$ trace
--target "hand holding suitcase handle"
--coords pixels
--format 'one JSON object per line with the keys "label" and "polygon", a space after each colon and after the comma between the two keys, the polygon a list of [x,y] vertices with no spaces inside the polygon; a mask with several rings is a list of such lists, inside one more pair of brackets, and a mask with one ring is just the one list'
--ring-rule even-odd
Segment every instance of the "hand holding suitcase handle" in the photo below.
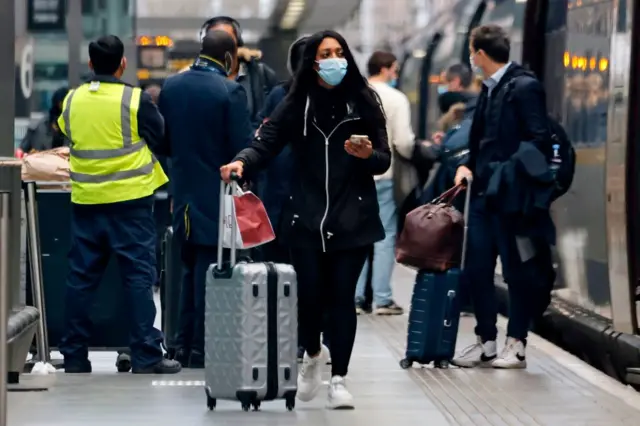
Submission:
{"label": "hand holding suitcase handle", "polygon": [[[221,272],[223,269],[223,243],[225,216],[225,203],[226,199],[225,195],[227,187],[225,181],[221,179],[220,187],[219,216],[217,266],[217,270]],[[231,270],[236,263],[237,247],[236,249],[237,227],[235,221],[235,216],[231,214],[231,217],[226,218],[231,228],[230,255],[229,270]],[[231,171],[229,177],[231,188],[231,193],[233,194],[237,193],[238,183],[241,178],[236,171]]]}
{"label": "hand holding suitcase handle", "polygon": [[448,190],[432,201],[431,204],[437,205],[438,204],[443,203],[447,205],[451,205],[453,201],[459,194],[461,192],[466,189],[464,210],[463,214],[464,220],[464,225],[463,244],[461,256],[461,270],[463,270],[465,266],[467,245],[467,238],[469,215],[469,211],[471,192],[471,186],[473,179],[471,175],[469,175],[462,178],[461,182]]}

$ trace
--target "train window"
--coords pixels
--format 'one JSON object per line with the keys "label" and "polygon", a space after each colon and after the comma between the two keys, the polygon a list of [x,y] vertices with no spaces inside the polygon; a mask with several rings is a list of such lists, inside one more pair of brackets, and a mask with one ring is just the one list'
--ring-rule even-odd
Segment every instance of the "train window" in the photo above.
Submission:
{"label": "train window", "polygon": [[546,18],[544,80],[549,113],[562,121],[565,131],[578,150],[578,165],[570,196],[559,199],[554,206],[553,212],[558,234],[558,253],[559,275],[556,295],[611,319],[605,205],[605,145],[607,138],[607,126],[609,95],[609,61],[613,18],[613,0],[602,0],[569,4],[568,0],[549,0]]}
{"label": "train window", "polygon": [[486,9],[481,24],[494,24],[505,28],[508,32],[511,44],[511,59],[515,61],[522,61],[522,55],[523,36],[524,22],[524,16],[526,7],[526,3],[515,0],[497,0],[487,2]]}
{"label": "train window", "polygon": [[414,130],[417,130],[416,126],[418,125],[418,95],[420,72],[422,61],[426,53],[422,50],[417,49],[409,53],[402,67],[402,72],[400,77],[401,81],[400,83],[403,91],[406,95],[410,103],[411,111],[411,117],[414,128]]}

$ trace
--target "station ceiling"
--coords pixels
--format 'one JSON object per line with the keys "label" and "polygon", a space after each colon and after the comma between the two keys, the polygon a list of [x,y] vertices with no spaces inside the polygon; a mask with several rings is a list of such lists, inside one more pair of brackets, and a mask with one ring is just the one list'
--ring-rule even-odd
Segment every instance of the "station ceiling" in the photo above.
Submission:
{"label": "station ceiling", "polygon": [[308,34],[327,29],[333,29],[343,24],[354,15],[360,6],[361,0],[306,0],[307,4],[307,9],[302,20],[298,27],[299,34]]}
{"label": "station ceiling", "polygon": [[[342,24],[350,18],[357,10],[360,4],[360,0],[304,0],[305,7],[298,25],[298,32],[302,34],[312,33],[321,30],[334,28]],[[175,39],[197,39],[200,27],[208,17],[207,15],[193,16],[182,16],[178,15],[168,16],[151,16],[139,15],[136,19],[136,31],[138,35],[167,35]],[[244,18],[234,16],[240,23],[243,29],[243,37],[248,44],[256,43],[273,30],[278,28],[288,3],[294,0],[277,0],[278,4],[273,7],[269,17],[257,16]]]}

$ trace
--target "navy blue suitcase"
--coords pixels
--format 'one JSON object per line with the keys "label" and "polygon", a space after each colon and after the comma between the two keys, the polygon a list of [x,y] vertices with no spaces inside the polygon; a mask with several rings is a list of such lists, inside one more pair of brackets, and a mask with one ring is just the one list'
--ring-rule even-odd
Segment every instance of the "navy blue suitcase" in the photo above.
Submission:
{"label": "navy blue suitcase", "polygon": [[436,272],[420,271],[417,275],[412,295],[408,326],[407,347],[405,357],[401,362],[402,368],[409,368],[415,362],[426,364],[433,362],[436,367],[446,367],[454,354],[458,330],[460,314],[460,307],[458,294],[461,270],[456,268],[444,272]]}
{"label": "navy blue suitcase", "polygon": [[419,271],[417,274],[412,296],[408,322],[407,343],[405,358],[400,361],[400,366],[404,369],[410,368],[415,362],[425,365],[433,362],[436,368],[447,368],[455,352],[461,309],[459,295],[460,281],[466,257],[466,243],[471,180],[467,184],[464,212],[464,233],[461,264],[461,268],[453,268],[443,272]]}

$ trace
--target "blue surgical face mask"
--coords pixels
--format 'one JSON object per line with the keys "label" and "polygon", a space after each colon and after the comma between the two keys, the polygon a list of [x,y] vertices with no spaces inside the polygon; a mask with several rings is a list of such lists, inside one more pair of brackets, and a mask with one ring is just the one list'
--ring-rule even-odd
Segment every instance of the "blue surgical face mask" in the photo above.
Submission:
{"label": "blue surgical face mask", "polygon": [[333,86],[339,85],[345,77],[347,70],[347,60],[343,58],[328,58],[317,61],[319,66],[318,74],[328,85]]}
{"label": "blue surgical face mask", "polygon": [[439,85],[437,88],[438,94],[441,95],[448,92],[448,87],[445,85]]}
{"label": "blue surgical face mask", "polygon": [[388,82],[388,85],[394,88],[396,88],[398,84],[398,83],[397,79],[393,79]]}

